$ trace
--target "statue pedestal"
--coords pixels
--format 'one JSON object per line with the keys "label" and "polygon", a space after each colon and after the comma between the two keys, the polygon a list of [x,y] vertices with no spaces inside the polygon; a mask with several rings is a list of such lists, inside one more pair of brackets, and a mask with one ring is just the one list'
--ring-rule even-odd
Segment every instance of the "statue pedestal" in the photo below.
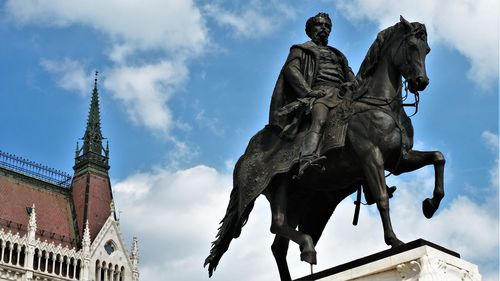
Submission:
{"label": "statue pedestal", "polygon": [[395,248],[390,249],[310,275],[297,279],[297,280],[338,281],[346,281],[350,280],[363,281],[393,281],[397,280],[420,281],[434,280],[451,281],[480,281],[481,279],[477,266],[461,259],[459,254],[427,241],[420,239]]}

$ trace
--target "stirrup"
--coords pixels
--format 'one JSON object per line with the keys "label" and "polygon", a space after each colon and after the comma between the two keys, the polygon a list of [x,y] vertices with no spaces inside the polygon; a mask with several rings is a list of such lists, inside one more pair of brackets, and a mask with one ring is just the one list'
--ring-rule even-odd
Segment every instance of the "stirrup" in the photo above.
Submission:
{"label": "stirrup", "polygon": [[321,171],[325,171],[324,163],[328,157],[324,156],[311,156],[313,157],[308,157],[304,159],[301,159],[298,174],[293,178],[298,179],[300,179],[306,170],[310,168],[311,167],[313,167],[321,169]]}

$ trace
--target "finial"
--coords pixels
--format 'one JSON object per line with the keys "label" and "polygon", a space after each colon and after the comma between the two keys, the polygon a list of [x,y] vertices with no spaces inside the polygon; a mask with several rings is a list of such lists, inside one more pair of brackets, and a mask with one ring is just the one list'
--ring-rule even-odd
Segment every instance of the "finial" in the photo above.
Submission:
{"label": "finial", "polygon": [[77,140],[76,144],[75,157],[76,158],[79,156],[80,150],[79,146],[79,142]]}
{"label": "finial", "polygon": [[82,247],[84,250],[84,252],[88,252],[90,249],[91,240],[90,235],[90,233],[89,224],[88,219],[85,223],[83,236],[82,243]]}
{"label": "finial", "polygon": [[115,205],[113,200],[111,200],[110,205],[110,215],[114,215],[115,213]]}
{"label": "finial", "polygon": [[133,265],[134,269],[137,269],[139,261],[138,245],[138,241],[137,237],[134,236],[132,240],[131,255],[130,257]]}
{"label": "finial", "polygon": [[94,87],[97,88],[97,81],[98,73],[100,72],[96,71],[95,74],[95,80],[94,78],[95,83]]}
{"label": "finial", "polygon": [[28,239],[34,241],[37,228],[36,217],[36,213],[35,204],[33,204],[31,208],[26,208],[29,209],[30,209],[28,226],[27,232],[28,230]]}
{"label": "finial", "polygon": [[29,226],[33,228],[33,227],[36,228],[36,212],[35,205],[34,202],[30,210],[29,217]]}
{"label": "finial", "polygon": [[138,241],[137,237],[134,236],[132,242],[132,248],[131,253],[135,256],[137,256],[138,252]]}

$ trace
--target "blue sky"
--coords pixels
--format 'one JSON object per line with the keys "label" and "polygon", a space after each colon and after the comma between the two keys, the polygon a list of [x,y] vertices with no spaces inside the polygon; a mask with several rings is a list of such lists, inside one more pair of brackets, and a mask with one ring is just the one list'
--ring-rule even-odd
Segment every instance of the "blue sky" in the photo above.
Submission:
{"label": "blue sky", "polygon": [[[484,280],[498,280],[499,226],[498,215],[499,29],[498,2],[493,0],[421,1],[417,7],[413,1],[380,0],[298,1],[124,1],[4,0],[0,2],[0,92],[2,103],[0,130],[2,134],[0,149],[71,173],[76,141],[83,136],[93,81],[93,72],[98,69],[103,134],[110,142],[112,179],[117,208],[121,211],[121,226],[128,243],[134,234],[139,237],[142,280],[200,280],[208,275],[201,266],[216,232],[217,224],[224,214],[231,186],[231,175],[234,163],[243,152],[251,136],[266,124],[271,93],[290,46],[308,40],[304,32],[305,20],[320,11],[328,12],[335,22],[329,43],[345,53],[355,73],[378,31],[397,22],[400,16],[427,24],[431,52],[427,57],[427,70],[431,83],[421,95],[420,112],[412,118],[417,149],[440,150],[446,155],[445,185],[446,197],[436,217],[429,221],[421,216],[419,202],[432,193],[433,169],[425,169],[405,176],[389,178],[389,183],[398,185],[396,197],[391,201],[394,229],[406,241],[423,238],[460,252],[464,258],[479,265]],[[266,199],[260,198],[241,237],[233,242],[214,276],[214,280],[247,280],[270,280],[278,276],[270,250],[272,236],[269,231],[270,213]],[[335,214],[318,246],[319,258],[318,270],[384,249],[381,226],[375,207],[362,208],[359,227],[349,226],[353,209],[347,199]],[[293,266],[292,277],[308,274],[309,266],[298,261],[298,252],[293,244],[288,259]]]}

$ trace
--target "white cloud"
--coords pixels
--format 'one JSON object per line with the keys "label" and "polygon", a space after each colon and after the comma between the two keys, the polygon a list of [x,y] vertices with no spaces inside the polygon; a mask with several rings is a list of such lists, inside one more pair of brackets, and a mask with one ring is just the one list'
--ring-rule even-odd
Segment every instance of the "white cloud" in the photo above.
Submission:
{"label": "white cloud", "polygon": [[410,21],[418,21],[426,24],[429,34],[429,40],[433,40],[436,36],[438,41],[450,46],[458,51],[470,61],[471,67],[468,73],[468,77],[482,87],[487,88],[497,86],[499,70],[498,66],[499,54],[499,26],[498,17],[499,5],[497,0],[482,0],[478,1],[466,0],[446,0],[442,1],[428,0],[419,1],[417,6],[412,0],[357,0],[351,1],[342,0],[334,2],[336,7],[345,13],[347,17],[356,20],[366,19],[378,23],[381,28],[385,28],[397,22],[400,14]]}
{"label": "white cloud", "polygon": [[207,32],[199,10],[191,0],[182,1],[170,0],[127,1],[113,0],[106,1],[88,0],[75,1],[55,0],[40,0],[36,1],[24,0],[11,0],[6,2],[6,10],[11,19],[21,24],[40,24],[58,27],[65,27],[75,24],[93,28],[107,35],[114,41],[114,45],[142,50],[157,49],[171,51],[181,50],[199,53],[207,43]]}
{"label": "white cloud", "polygon": [[167,61],[162,61],[156,64],[148,64],[136,67],[132,66],[116,66],[107,73],[104,84],[105,88],[111,91],[114,99],[118,100],[125,105],[128,114],[131,120],[138,124],[143,125],[156,131],[167,133],[171,128],[173,124],[173,119],[171,111],[168,106],[167,102],[174,93],[188,78],[188,69],[183,63]]}
{"label": "white cloud", "polygon": [[199,154],[198,148],[191,146],[186,143],[175,138],[169,135],[168,140],[175,146],[167,155],[166,163],[168,163],[168,169],[177,169],[182,165],[188,163]]}
{"label": "white cloud", "polygon": [[[22,25],[40,25],[55,28],[65,28],[75,25],[91,28],[107,36],[109,45],[103,48],[113,63],[108,70],[103,71],[106,77],[105,87],[112,92],[112,96],[124,106],[131,120],[137,124],[144,126],[154,132],[164,135],[172,128],[173,118],[168,102],[171,97],[188,78],[188,64],[190,60],[206,52],[209,41],[208,32],[200,12],[192,0],[183,1],[171,0],[126,1],[114,0],[107,1],[85,0],[72,1],[58,0],[10,0],[5,3],[6,14],[11,20]],[[47,71],[57,74],[66,73],[59,82],[61,87],[73,90],[88,90],[88,79],[82,79],[83,69],[76,61],[66,60],[62,70],[53,62],[47,61],[42,64]],[[151,52],[155,52],[157,60],[151,60]]]}
{"label": "white cloud", "polygon": [[487,146],[490,151],[496,156],[495,163],[494,167],[491,168],[489,172],[490,174],[490,182],[493,188],[497,188],[496,189],[498,193],[499,181],[499,169],[500,171],[499,164],[499,136],[489,131],[484,131],[481,136],[481,137],[483,141]]}
{"label": "white cloud", "polygon": [[205,110],[200,110],[197,114],[195,118],[199,123],[201,127],[205,127],[209,129],[212,133],[219,137],[224,135],[224,130],[221,126],[217,118],[213,117],[208,117],[205,112]]}
{"label": "white cloud", "polygon": [[295,17],[295,11],[288,5],[282,4],[277,1],[265,1],[254,0],[239,9],[235,11],[230,11],[222,7],[216,3],[207,4],[203,7],[204,12],[210,17],[214,19],[219,25],[231,27],[237,36],[252,38],[268,35],[275,31],[288,19]]}
{"label": "white cloud", "polygon": [[91,79],[91,73],[87,73],[83,65],[79,62],[68,58],[63,58],[65,59],[59,61],[55,60],[42,59],[40,63],[43,68],[54,76],[56,80],[57,85],[62,88],[69,91],[78,93],[83,96],[84,96],[90,93],[89,81],[93,81]]}
{"label": "white cloud", "polygon": [[498,154],[499,146],[499,136],[489,131],[484,131],[481,136],[482,140],[485,142],[487,146],[493,153]]}
{"label": "white cloud", "polygon": [[[189,169],[173,171],[167,168],[160,168],[148,173],[138,173],[114,184],[116,206],[123,211],[121,223],[124,233],[132,233],[139,236],[141,249],[141,277],[145,280],[169,280],[202,280],[207,278],[207,270],[201,267],[217,231],[218,223],[225,213],[232,184],[231,173],[220,173],[212,168],[200,165]],[[462,196],[449,201],[445,198],[444,205],[432,220],[425,219],[421,211],[421,200],[432,194],[433,182],[433,169],[425,169],[405,178],[392,178],[391,184],[396,184],[398,189],[391,203],[391,211],[394,229],[401,239],[407,242],[422,238],[459,252],[465,260],[479,264],[483,280],[498,280],[498,218],[493,205],[474,202]],[[314,272],[388,248],[383,241],[382,225],[375,206],[361,208],[360,222],[356,228],[351,225],[354,207],[351,199],[347,199],[338,206],[317,247],[319,263]],[[270,213],[268,202],[260,196],[240,237],[233,241],[220,263],[214,276],[215,280],[276,280],[278,276],[270,246],[274,237],[269,231]],[[299,261],[298,246],[291,242],[288,258],[293,278],[309,274],[309,265]]]}

